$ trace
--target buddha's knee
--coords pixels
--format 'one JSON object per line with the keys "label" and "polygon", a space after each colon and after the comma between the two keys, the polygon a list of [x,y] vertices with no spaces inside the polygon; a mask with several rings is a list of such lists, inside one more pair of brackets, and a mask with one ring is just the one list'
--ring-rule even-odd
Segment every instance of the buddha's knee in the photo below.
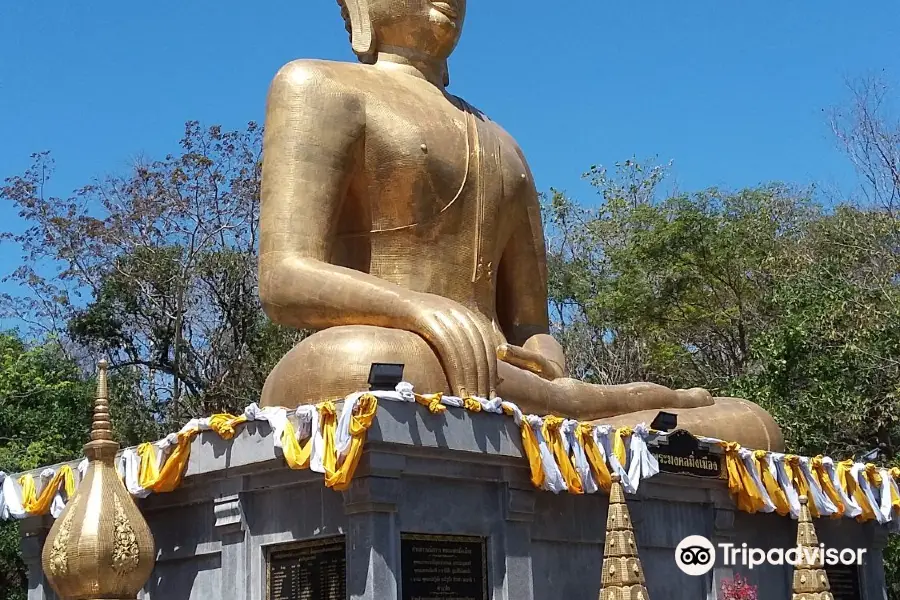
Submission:
{"label": "buddha's knee", "polygon": [[374,363],[398,363],[404,365],[404,378],[422,392],[448,392],[448,384],[440,363],[433,350],[420,336],[407,331],[367,326],[343,326],[326,329],[303,340],[282,358],[267,378],[261,397],[261,405],[293,407],[342,397],[354,392],[367,390],[370,367]]}

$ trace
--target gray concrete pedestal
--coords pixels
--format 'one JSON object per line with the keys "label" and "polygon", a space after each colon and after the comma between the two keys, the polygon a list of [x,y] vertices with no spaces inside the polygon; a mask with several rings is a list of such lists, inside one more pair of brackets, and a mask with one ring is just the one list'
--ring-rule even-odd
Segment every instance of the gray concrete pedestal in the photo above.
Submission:
{"label": "gray concrete pedestal", "polygon": [[[273,447],[271,430],[264,422],[243,426],[233,441],[223,441],[213,433],[203,433],[194,442],[184,485],[173,493],[153,496],[139,502],[156,538],[159,562],[142,596],[143,600],[267,600],[267,552],[289,542],[343,536],[346,546],[347,597],[353,600],[402,600],[401,537],[404,533],[475,536],[486,539],[488,596],[494,600],[597,600],[608,500],[604,494],[577,496],[535,490],[531,485],[518,430],[510,418],[453,409],[435,416],[419,405],[382,402],[368,437],[366,448],[351,486],[344,493],[326,489],[319,474],[288,469]],[[760,586],[760,599],[789,599],[790,567],[766,567],[750,570],[718,566],[702,578],[681,573],[674,561],[674,548],[687,535],[703,535],[713,540],[762,547],[792,547],[796,533],[796,522],[776,515],[751,515],[735,511],[724,481],[662,474],[641,484],[638,494],[628,498],[650,595],[653,600],[695,600],[716,598],[721,579],[739,571]],[[867,548],[870,552],[861,572],[861,599],[885,600],[881,552],[887,536],[883,528],[846,519],[816,521],[821,541],[830,546]],[[52,599],[40,570],[40,549],[50,523],[47,519],[27,519],[23,524],[23,546],[30,573],[29,600]]]}

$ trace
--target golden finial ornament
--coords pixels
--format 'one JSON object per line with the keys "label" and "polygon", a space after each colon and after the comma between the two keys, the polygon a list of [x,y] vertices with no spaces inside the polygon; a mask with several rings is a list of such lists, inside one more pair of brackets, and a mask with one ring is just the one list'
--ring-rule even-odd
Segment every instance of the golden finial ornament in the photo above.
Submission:
{"label": "golden finial ornament", "polygon": [[824,566],[824,550],[820,547],[815,529],[808,506],[808,499],[805,495],[800,497],[800,512],[798,521],[797,546],[799,553],[798,561],[794,568],[792,600],[835,600],[830,591],[830,586]]}
{"label": "golden finial ornament", "polygon": [[613,475],[610,493],[610,499],[599,600],[649,600],[649,595],[645,585],[645,578],[637,550],[637,546],[630,514],[625,499],[625,492],[619,475]]}
{"label": "golden finial ornament", "polygon": [[60,600],[134,600],[149,578],[155,564],[155,545],[150,529],[118,475],[114,464],[120,445],[113,440],[110,420],[107,375],[108,362],[100,360],[90,440],[83,448],[89,463],[79,487],[53,526],[43,547],[42,564],[47,579]]}

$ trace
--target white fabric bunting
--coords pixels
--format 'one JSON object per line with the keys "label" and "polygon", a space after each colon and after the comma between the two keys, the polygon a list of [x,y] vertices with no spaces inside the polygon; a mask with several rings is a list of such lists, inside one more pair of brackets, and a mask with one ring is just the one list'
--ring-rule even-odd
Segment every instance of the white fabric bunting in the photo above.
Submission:
{"label": "white fabric bunting", "polygon": [[628,477],[629,487],[635,491],[630,493],[636,493],[642,479],[649,478],[659,473],[659,464],[655,456],[650,452],[647,442],[650,430],[644,422],[635,427],[630,440],[630,459],[628,471]]}
{"label": "white fabric bunting", "polygon": [[568,490],[567,486],[557,464],[547,443],[543,435],[542,429],[543,421],[539,417],[532,415],[527,415],[525,419],[528,426],[532,428],[539,445],[541,461],[544,474],[544,480],[543,489],[556,493]]}
{"label": "white fabric bunting", "polygon": [[816,478],[812,474],[809,464],[809,458],[805,457],[799,457],[799,462],[801,470],[808,483],[809,490],[812,496],[811,500],[815,505],[820,515],[829,516],[836,513],[838,509],[822,489]]}
{"label": "white fabric bunting", "polygon": [[873,508],[875,516],[879,523],[886,522],[885,518],[880,509],[880,505],[876,498],[865,474],[866,465],[859,463],[855,463],[851,469],[851,475],[864,494],[870,506]]}
{"label": "white fabric bunting", "polygon": [[833,459],[829,457],[823,457],[823,463],[824,467],[835,489],[841,497],[841,502],[844,506],[844,515],[849,518],[855,518],[862,514],[862,510],[858,503],[849,495],[847,494],[838,478]]}
{"label": "white fabric bunting", "polygon": [[570,448],[573,459],[573,463],[579,475],[585,493],[591,494],[598,492],[598,486],[593,476],[592,471],[583,447],[577,435],[577,429],[579,425],[578,421],[566,419],[562,425],[561,430],[568,452]]}
{"label": "white fabric bunting", "polygon": [[[480,408],[481,412],[510,415],[517,426],[530,428],[538,445],[544,490],[556,493],[569,491],[553,451],[543,434],[544,418],[523,414],[516,404],[497,398],[462,398],[450,395],[417,396],[412,384],[401,382],[394,390],[369,392],[380,400],[425,404],[439,402],[443,407]],[[636,493],[642,480],[656,476],[661,468],[649,445],[653,440],[666,437],[668,433],[651,431],[645,423],[635,426],[629,438],[625,439],[626,462],[621,465],[614,451],[615,443],[620,432],[608,425],[590,425],[590,433],[600,456],[612,474],[619,474],[627,493]],[[295,423],[296,438],[299,442],[312,438],[309,469],[324,474],[325,444],[320,410],[315,406],[302,406],[294,410],[271,407],[261,408],[253,402],[243,412],[246,421],[267,421],[272,429],[274,448],[281,448],[284,432],[289,422]],[[880,469],[881,486],[871,486],[865,464],[855,463],[850,472],[880,523],[891,523],[891,528],[900,530],[900,516],[892,503],[895,494],[900,498],[900,488],[888,469]],[[585,493],[597,493],[600,489],[587,453],[581,443],[580,430],[585,425],[567,418],[560,426],[562,450],[575,467]],[[365,393],[356,393],[345,398],[342,407],[336,407],[335,446],[338,464],[348,455],[353,437],[350,432],[353,411]],[[15,479],[0,472],[0,520],[26,518],[21,489]],[[799,495],[785,468],[786,455],[779,453],[767,453],[763,462],[787,497],[791,514],[796,518],[799,514]],[[140,486],[140,456],[135,448],[125,448],[115,465],[127,489],[134,497],[145,497],[151,493]],[[153,458],[159,471],[184,433],[211,430],[211,419],[191,419],[180,431],[152,444]],[[822,488],[814,475],[809,458],[799,457],[799,467],[808,483],[810,498],[821,515],[833,515],[839,509]],[[762,498],[764,512],[773,512],[775,508],[757,469],[757,461],[753,450],[740,448],[738,455]],[[825,456],[823,466],[843,504],[845,517],[857,517],[863,513],[860,503],[849,495],[838,480],[834,460]],[[50,513],[57,518],[68,500],[62,487],[54,492]],[[56,474],[51,468],[40,473],[38,487],[43,487]],[[88,464],[86,459],[80,462],[74,475],[79,482],[84,476]],[[724,443],[719,439],[700,437],[701,442],[715,446]]]}
{"label": "white fabric bunting", "polygon": [[788,502],[790,508],[790,512],[793,518],[799,518],[800,509],[799,496],[795,487],[788,477],[785,469],[784,462],[786,455],[779,453],[771,453],[769,459],[773,465],[774,463],[775,472],[779,485],[785,492]]}
{"label": "white fabric bunting", "polygon": [[769,513],[774,512],[776,507],[773,503],[754,463],[755,459],[753,451],[743,448],[739,449],[739,456],[744,464],[745,468],[753,480],[756,487],[759,492],[764,504],[761,512]]}

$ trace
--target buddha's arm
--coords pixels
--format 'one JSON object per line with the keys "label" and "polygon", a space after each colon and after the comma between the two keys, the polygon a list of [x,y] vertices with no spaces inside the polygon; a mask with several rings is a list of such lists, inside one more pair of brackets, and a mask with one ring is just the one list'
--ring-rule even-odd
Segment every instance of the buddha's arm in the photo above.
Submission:
{"label": "buddha's arm", "polygon": [[401,299],[400,290],[390,290],[382,280],[363,273],[329,264],[334,236],[334,226],[361,154],[365,123],[362,101],[340,89],[340,84],[301,63],[291,63],[278,73],[269,91],[263,149],[262,197],[260,221],[260,296],[266,313],[277,322],[295,327],[326,328],[344,322],[380,325],[398,317],[394,303]]}
{"label": "buddha's arm", "polygon": [[[565,375],[565,359],[561,346],[549,334],[549,328],[546,250],[544,241],[538,197],[530,176],[529,181],[523,192],[524,196],[516,205],[519,209],[516,228],[504,251],[498,275],[498,310],[504,332],[511,343],[522,347],[501,348],[499,354],[500,360],[534,371],[550,380]],[[534,362],[535,368],[529,368],[528,362]]]}
{"label": "buddha's arm", "polygon": [[292,327],[322,329],[337,325],[358,324],[403,329],[419,334],[436,349],[454,392],[469,391],[485,396],[492,390],[496,363],[493,349],[470,312],[452,301],[429,294],[416,293],[363,272],[330,264],[336,226],[347,191],[364,157],[365,109],[363,99],[314,65],[291,63],[276,76],[269,93],[264,142],[260,227],[259,288],[263,308],[272,320]]}

